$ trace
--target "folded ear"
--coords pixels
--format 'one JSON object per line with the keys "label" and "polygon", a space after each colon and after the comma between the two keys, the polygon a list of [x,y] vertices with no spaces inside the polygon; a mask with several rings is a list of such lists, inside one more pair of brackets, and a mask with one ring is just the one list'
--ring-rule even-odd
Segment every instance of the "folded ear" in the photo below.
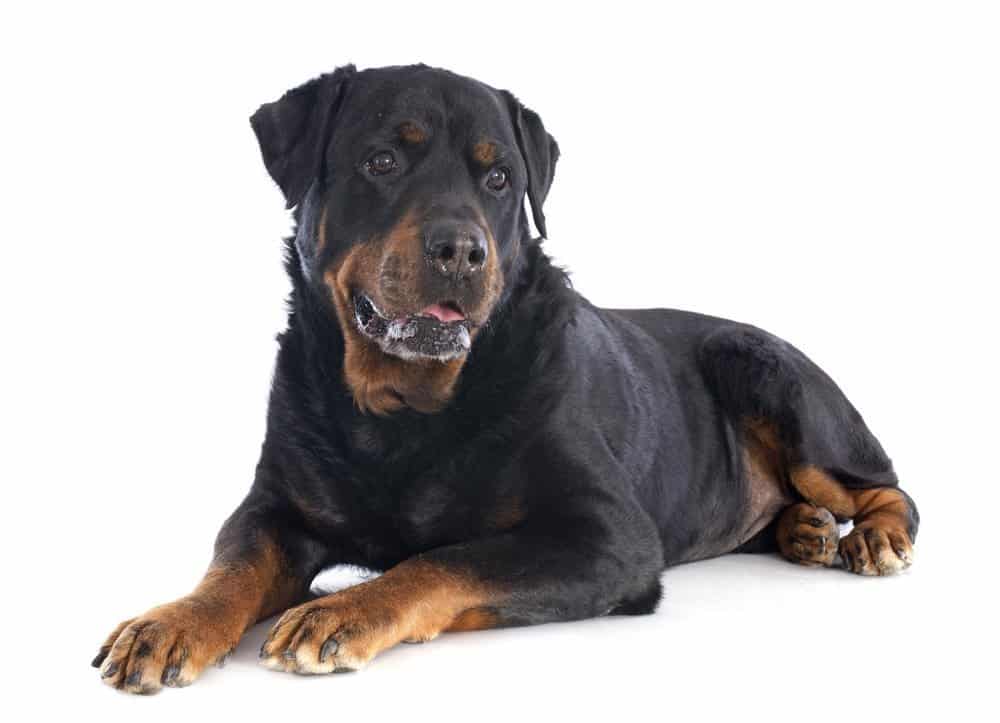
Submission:
{"label": "folded ear", "polygon": [[501,91],[508,105],[517,137],[519,148],[526,165],[528,174],[528,189],[527,193],[535,225],[542,238],[547,236],[543,206],[554,176],[555,167],[559,154],[558,144],[552,136],[546,131],[538,114],[522,105],[509,91]]}
{"label": "folded ear", "polygon": [[312,80],[284,94],[279,100],[262,105],[249,120],[257,137],[266,169],[285,195],[287,208],[291,208],[299,203],[322,170],[325,149],[331,126],[349,79],[355,72],[354,65],[347,65]]}

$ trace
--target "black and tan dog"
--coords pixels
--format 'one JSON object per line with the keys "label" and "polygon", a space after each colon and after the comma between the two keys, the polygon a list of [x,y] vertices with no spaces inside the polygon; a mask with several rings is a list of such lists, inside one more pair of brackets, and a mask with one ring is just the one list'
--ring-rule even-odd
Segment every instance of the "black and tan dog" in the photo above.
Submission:
{"label": "black and tan dog", "polygon": [[[266,666],[304,674],[358,669],[387,647],[455,631],[654,611],[663,567],[737,551],[776,551],[798,563],[884,576],[909,566],[918,519],[912,500],[899,489],[890,461],[861,418],[829,377],[791,345],[754,327],[676,310],[598,310],[576,293],[530,233],[524,197],[544,238],[543,206],[559,152],[539,117],[507,92],[425,65],[357,71],[349,66],[315,79],[260,109],[251,119],[267,169],[295,211],[298,232],[288,243],[287,267],[293,283],[288,329],[281,338],[262,454],[250,493],[219,532],[213,564],[192,594],[124,622],[109,636],[94,663],[108,685],[141,693],[191,683],[206,666],[223,658],[257,620],[282,612],[259,653]],[[386,571],[381,577],[331,595],[309,599],[310,582],[320,570],[340,562]],[[854,530],[840,540],[837,523],[849,520]]]}

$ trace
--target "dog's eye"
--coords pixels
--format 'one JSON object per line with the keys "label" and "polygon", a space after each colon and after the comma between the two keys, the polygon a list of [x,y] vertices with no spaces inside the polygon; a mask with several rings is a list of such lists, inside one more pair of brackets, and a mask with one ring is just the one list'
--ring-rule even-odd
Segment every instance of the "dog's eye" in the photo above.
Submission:
{"label": "dog's eye", "polygon": [[392,171],[397,167],[397,163],[393,154],[387,151],[383,151],[377,153],[370,157],[366,163],[366,167],[369,173],[376,176],[386,174]]}
{"label": "dog's eye", "polygon": [[486,182],[487,187],[494,191],[500,191],[508,185],[509,181],[509,173],[506,168],[498,167],[491,170],[487,177]]}

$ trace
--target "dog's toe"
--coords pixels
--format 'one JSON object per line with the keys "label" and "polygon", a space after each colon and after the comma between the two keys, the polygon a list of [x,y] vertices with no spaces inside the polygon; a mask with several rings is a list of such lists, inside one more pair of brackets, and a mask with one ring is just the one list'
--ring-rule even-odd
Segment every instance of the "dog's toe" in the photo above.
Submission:
{"label": "dog's toe", "polygon": [[799,503],[785,510],[779,522],[777,533],[779,550],[786,559],[808,566],[833,566],[838,551],[839,529],[835,518],[829,510],[804,503]]}

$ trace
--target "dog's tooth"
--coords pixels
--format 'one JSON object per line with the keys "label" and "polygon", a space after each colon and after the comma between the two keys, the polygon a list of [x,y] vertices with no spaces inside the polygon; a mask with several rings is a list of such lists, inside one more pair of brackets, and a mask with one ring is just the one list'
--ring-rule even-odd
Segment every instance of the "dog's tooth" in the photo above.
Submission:
{"label": "dog's tooth", "polygon": [[397,339],[399,340],[413,338],[418,332],[418,326],[410,319],[400,321],[393,321],[389,326],[387,332],[387,337],[391,339]]}

